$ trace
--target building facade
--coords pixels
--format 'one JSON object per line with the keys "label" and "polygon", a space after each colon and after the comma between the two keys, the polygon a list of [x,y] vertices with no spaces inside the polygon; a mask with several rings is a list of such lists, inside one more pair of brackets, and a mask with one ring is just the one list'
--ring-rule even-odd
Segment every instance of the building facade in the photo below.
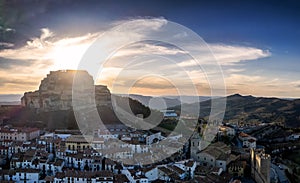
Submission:
{"label": "building facade", "polygon": [[5,141],[3,140],[21,141],[26,141],[34,139],[40,136],[40,130],[37,128],[14,128],[0,127],[0,140]]}

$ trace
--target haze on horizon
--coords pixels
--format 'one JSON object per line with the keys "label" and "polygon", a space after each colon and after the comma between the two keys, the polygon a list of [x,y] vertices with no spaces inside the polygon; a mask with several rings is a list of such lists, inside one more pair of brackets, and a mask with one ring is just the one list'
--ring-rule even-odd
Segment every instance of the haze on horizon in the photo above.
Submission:
{"label": "haze on horizon", "polygon": [[[243,95],[266,96],[272,96],[284,98],[298,98],[300,91],[300,65],[299,61],[300,55],[299,49],[300,45],[300,3],[293,1],[267,3],[259,1],[248,2],[222,1],[213,3],[205,2],[190,2],[166,1],[162,2],[116,1],[92,1],[88,2],[78,1],[63,1],[59,2],[47,1],[38,2],[34,1],[21,2],[1,1],[0,9],[0,94],[20,94],[38,89],[41,80],[52,70],[76,69],[81,58],[90,45],[104,32],[121,23],[132,20],[146,17],[154,18],[158,21],[155,25],[150,20],[144,22],[143,26],[137,28],[146,30],[160,27],[168,20],[184,25],[198,34],[207,42],[223,71],[227,94],[239,93]],[[122,69],[117,61],[129,59],[136,54],[160,51],[167,55],[176,56],[181,53],[172,47],[164,45],[153,45],[146,43],[140,43],[122,49],[111,59],[116,61],[105,65],[101,77],[96,79],[96,83],[108,85],[110,89],[114,80]],[[174,95],[178,94],[175,87],[168,81],[158,77],[149,76],[137,81],[130,93],[146,95]],[[191,77],[200,95],[210,95],[210,86],[205,80],[205,74],[197,68],[187,59],[175,60]],[[169,62],[159,62],[159,60],[147,60],[148,67],[172,75],[179,81],[183,78],[181,72],[173,73]],[[121,83],[126,83],[130,77],[135,77],[143,71],[143,67],[137,65],[135,69],[141,71],[131,75],[123,76]],[[112,93],[124,93],[128,91],[119,87]],[[190,95],[188,89],[185,95]],[[110,39],[118,39],[117,36]],[[183,87],[186,82],[182,81]],[[192,42],[189,46],[193,47]]]}

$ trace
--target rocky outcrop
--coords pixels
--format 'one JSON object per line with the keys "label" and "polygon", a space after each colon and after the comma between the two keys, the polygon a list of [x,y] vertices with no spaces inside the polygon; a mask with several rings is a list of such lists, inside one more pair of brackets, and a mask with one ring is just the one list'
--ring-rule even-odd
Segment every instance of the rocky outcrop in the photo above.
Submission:
{"label": "rocky outcrop", "polygon": [[21,99],[21,103],[24,107],[36,109],[40,111],[49,111],[68,110],[72,108],[72,90],[74,77],[78,77],[80,81],[80,90],[82,93],[82,98],[85,99],[85,97],[89,100],[93,100],[91,97],[91,93],[95,93],[95,102],[97,106],[107,105],[108,107],[111,103],[111,94],[109,90],[106,86],[100,85],[94,85],[94,81],[87,71],[69,70],[60,70],[58,71],[52,71],[42,80],[38,90],[31,92],[26,92]]}

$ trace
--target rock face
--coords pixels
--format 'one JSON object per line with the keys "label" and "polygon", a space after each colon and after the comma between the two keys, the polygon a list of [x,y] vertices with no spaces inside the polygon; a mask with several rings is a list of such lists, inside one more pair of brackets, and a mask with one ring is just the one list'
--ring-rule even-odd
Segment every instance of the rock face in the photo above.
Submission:
{"label": "rock face", "polygon": [[106,86],[100,85],[94,85],[93,77],[89,75],[87,71],[67,70],[60,70],[58,71],[52,71],[42,80],[38,90],[31,92],[26,92],[21,99],[22,106],[36,109],[40,111],[49,111],[68,110],[72,108],[72,92],[73,80],[75,76],[79,78],[80,82],[80,90],[82,93],[82,97],[84,100],[86,96],[88,100],[93,100],[90,95],[91,93],[95,93],[95,101],[97,106],[107,105],[111,105],[111,94],[109,90]]}

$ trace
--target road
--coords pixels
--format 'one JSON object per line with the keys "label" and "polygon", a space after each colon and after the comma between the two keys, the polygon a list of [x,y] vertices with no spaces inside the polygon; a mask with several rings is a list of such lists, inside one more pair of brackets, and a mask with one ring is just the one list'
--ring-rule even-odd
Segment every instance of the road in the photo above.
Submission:
{"label": "road", "polygon": [[238,148],[242,148],[243,146],[242,142],[241,141],[238,137],[235,137],[235,144]]}
{"label": "road", "polygon": [[[289,183],[289,181],[285,174],[284,169],[280,169],[279,166],[275,165],[276,164],[271,163],[271,169],[275,170],[276,173],[279,180],[278,182],[281,183]],[[283,167],[285,166],[280,165]]]}
{"label": "road", "polygon": [[278,176],[274,168],[271,167],[270,178],[271,182],[278,183]]}

